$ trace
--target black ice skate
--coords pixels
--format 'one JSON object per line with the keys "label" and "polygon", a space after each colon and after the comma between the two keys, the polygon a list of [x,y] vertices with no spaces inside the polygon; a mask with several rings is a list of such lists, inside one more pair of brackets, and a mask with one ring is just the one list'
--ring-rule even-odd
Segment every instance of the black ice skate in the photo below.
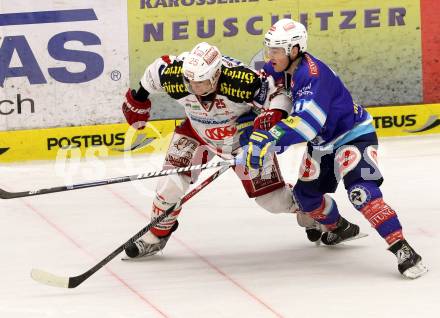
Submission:
{"label": "black ice skate", "polygon": [[407,278],[414,279],[419,277],[427,273],[428,269],[421,261],[422,260],[421,256],[417,254],[413,248],[408,244],[406,240],[399,240],[388,248],[397,258],[398,262],[398,270],[403,276]]}
{"label": "black ice skate", "polygon": [[341,216],[337,223],[337,227],[335,230],[323,233],[321,237],[321,242],[327,245],[335,245],[340,243],[346,241],[357,239],[368,235],[360,232],[358,225],[351,223],[345,219]]}
{"label": "black ice skate", "polygon": [[317,227],[306,227],[305,231],[307,236],[308,240],[315,243],[317,245],[319,245],[321,241],[320,241],[322,233],[322,231],[321,230],[316,228]]}
{"label": "black ice skate", "polygon": [[[178,226],[177,220],[172,227],[168,235],[163,237],[157,237],[157,242],[153,243],[149,243],[144,239],[142,237],[132,244],[125,249],[125,252],[129,259],[134,259],[144,257],[151,256],[156,254],[164,248],[168,241],[172,233],[176,230]],[[152,235],[148,231],[146,235]],[[153,238],[156,239],[156,237]]]}

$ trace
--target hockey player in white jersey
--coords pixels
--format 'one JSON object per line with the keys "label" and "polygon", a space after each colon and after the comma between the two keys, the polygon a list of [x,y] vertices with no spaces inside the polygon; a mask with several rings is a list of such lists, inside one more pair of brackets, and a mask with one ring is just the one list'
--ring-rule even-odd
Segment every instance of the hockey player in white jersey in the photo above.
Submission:
{"label": "hockey player in white jersey", "polygon": [[[148,122],[151,105],[148,95],[165,92],[185,108],[186,118],[176,129],[165,158],[164,168],[184,167],[194,164],[201,164],[214,154],[228,159],[237,154],[241,146],[247,144],[247,138],[252,132],[254,119],[256,115],[253,110],[276,109],[287,112],[291,107],[291,101],[274,83],[272,78],[261,75],[233,59],[223,56],[215,46],[202,42],[194,47],[192,51],[177,56],[162,56],[148,66],[140,82],[140,87],[137,91],[128,90],[123,107],[123,112],[129,124],[141,129]],[[242,167],[234,168],[250,198],[255,198],[258,205],[273,213],[295,213],[296,206],[291,193],[291,187],[284,182],[275,156],[271,156],[271,163],[265,168],[258,171],[249,171]],[[125,253],[131,258],[152,255],[163,249],[173,231],[177,229],[180,209],[175,211],[128,248]],[[198,176],[192,173],[163,177],[158,183],[152,209],[152,218],[157,217],[177,202]]]}

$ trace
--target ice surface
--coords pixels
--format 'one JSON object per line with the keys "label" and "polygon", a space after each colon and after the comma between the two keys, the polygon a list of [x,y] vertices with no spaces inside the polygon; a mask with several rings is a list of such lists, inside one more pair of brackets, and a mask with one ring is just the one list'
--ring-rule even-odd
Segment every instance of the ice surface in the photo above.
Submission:
{"label": "ice surface", "polygon": [[[381,139],[379,161],[385,180],[382,189],[385,199],[398,213],[408,240],[423,257],[430,270],[426,276],[414,281],[404,280],[398,272],[395,257],[386,250],[386,245],[365,220],[350,204],[342,185],[334,196],[343,215],[359,224],[368,237],[334,247],[316,247],[307,241],[303,229],[298,227],[292,214],[271,215],[249,200],[235,175],[230,170],[188,202],[181,215],[179,229],[169,242],[163,254],[141,262],[124,262],[118,257],[75,289],[59,289],[38,284],[30,278],[30,270],[35,267],[63,276],[77,275],[87,270],[124,242],[147,223],[156,179],[19,199],[0,201],[0,241],[3,247],[1,262],[2,276],[0,280],[0,317],[271,317],[428,317],[435,317],[439,310],[440,225],[439,191],[440,169],[440,136]],[[0,188],[11,191],[21,191],[155,170],[161,167],[162,156],[140,156],[130,160],[114,159],[81,162],[76,164],[32,163],[0,166]],[[297,146],[280,157],[284,178],[294,183],[304,146]],[[207,176],[214,171],[205,171],[202,176]]]}

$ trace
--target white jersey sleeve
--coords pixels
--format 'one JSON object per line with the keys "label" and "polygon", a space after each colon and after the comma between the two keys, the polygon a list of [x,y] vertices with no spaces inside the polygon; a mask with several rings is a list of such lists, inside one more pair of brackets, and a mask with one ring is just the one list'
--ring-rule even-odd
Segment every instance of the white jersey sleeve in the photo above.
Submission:
{"label": "white jersey sleeve", "polygon": [[156,93],[165,92],[161,85],[160,78],[160,74],[162,70],[166,67],[167,63],[163,58],[158,58],[147,67],[141,79],[141,83],[142,87],[150,93]]}
{"label": "white jersey sleeve", "polygon": [[254,100],[254,104],[261,108],[266,109],[279,109],[285,111],[290,114],[292,107],[292,103],[286,92],[283,87],[276,86],[275,82],[272,76],[267,76],[264,74],[260,74],[261,85],[255,95]]}

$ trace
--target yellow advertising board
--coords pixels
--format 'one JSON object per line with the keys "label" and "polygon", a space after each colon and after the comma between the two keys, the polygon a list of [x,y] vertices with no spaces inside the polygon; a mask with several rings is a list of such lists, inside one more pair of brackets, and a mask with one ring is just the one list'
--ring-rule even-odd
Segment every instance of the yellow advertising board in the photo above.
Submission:
{"label": "yellow advertising board", "polygon": [[168,146],[173,132],[178,121],[174,120],[150,121],[144,130],[135,130],[127,124],[121,124],[86,126],[45,129],[0,132],[0,162],[11,162],[33,160],[53,160],[57,158],[73,157],[77,158],[86,157],[103,157],[127,154],[152,153],[165,152]]}
{"label": "yellow advertising board", "polygon": [[440,104],[426,104],[424,105],[409,105],[401,106],[371,107],[366,110],[373,116],[373,122],[379,137],[396,136],[423,135],[428,134],[440,133]]}
{"label": "yellow advertising board", "polygon": [[[58,158],[71,158],[119,156],[126,154],[145,154],[166,152],[174,129],[182,120],[150,121],[146,129],[137,131],[126,124],[119,124],[57,128],[36,130],[10,131],[0,132],[0,162],[13,162],[33,160],[54,160]],[[421,135],[440,133],[440,104],[426,104],[420,105],[371,107],[366,110],[373,116],[373,124],[376,128],[379,137],[398,136]]]}
{"label": "yellow advertising board", "polygon": [[[290,17],[305,24],[309,32],[308,51],[331,66],[347,84],[358,103],[365,105],[380,105],[396,103],[420,103],[422,94],[421,87],[421,58],[420,7],[419,1],[407,0],[369,1],[347,0],[199,0],[142,0],[128,2],[129,47],[130,59],[130,82],[132,87],[138,87],[138,83],[145,69],[154,59],[166,54],[176,55],[189,50],[197,43],[205,41],[218,46],[221,52],[258,68],[263,60],[261,52],[264,34],[273,23],[284,17]],[[405,97],[399,92],[406,91]]]}

